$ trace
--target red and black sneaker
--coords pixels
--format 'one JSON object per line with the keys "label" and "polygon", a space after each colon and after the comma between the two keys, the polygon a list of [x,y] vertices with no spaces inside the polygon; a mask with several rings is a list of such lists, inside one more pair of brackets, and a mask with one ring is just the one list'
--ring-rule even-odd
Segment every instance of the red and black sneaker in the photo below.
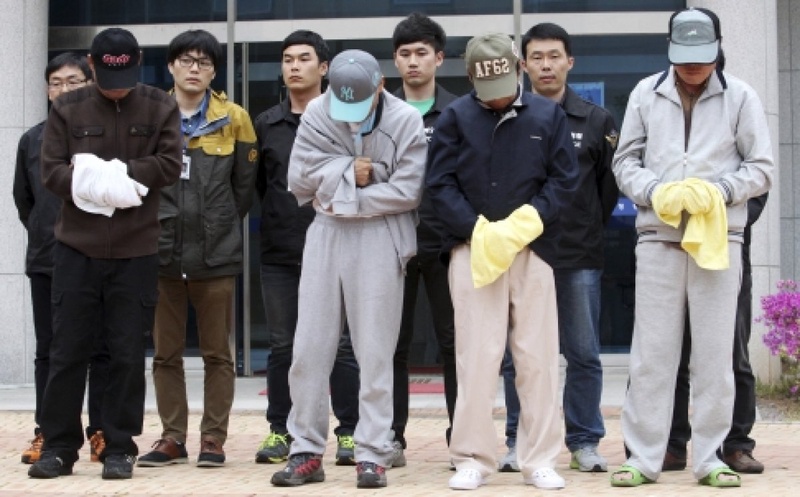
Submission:
{"label": "red and black sneaker", "polygon": [[372,462],[358,462],[356,467],[357,475],[357,488],[378,488],[387,486],[387,482],[386,471],[384,467]]}
{"label": "red and black sneaker", "polygon": [[304,453],[294,454],[289,456],[287,466],[281,471],[274,473],[271,479],[271,483],[276,486],[297,486],[309,483],[324,482],[325,476],[322,466],[322,456],[318,454]]}

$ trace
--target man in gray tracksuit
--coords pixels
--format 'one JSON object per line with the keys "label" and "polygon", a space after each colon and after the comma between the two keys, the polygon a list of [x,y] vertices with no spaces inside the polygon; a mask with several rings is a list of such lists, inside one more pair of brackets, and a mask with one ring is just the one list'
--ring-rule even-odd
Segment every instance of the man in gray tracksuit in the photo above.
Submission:
{"label": "man in gray tracksuit", "polygon": [[272,477],[274,486],[292,486],[325,480],[321,463],[328,432],[328,383],[345,317],[349,325],[355,355],[361,369],[359,419],[355,433],[358,488],[386,487],[385,470],[393,458],[391,433],[393,381],[392,360],[397,341],[401,318],[404,267],[416,250],[416,208],[420,202],[427,146],[421,116],[413,107],[384,91],[380,68],[373,56],[359,50],[346,50],[332,60],[329,75],[330,86],[324,94],[310,102],[302,118],[289,162],[288,185],[301,205],[311,202],[317,213],[307,233],[299,290],[298,317],[289,383],[293,406],[286,424],[293,440],[287,467]]}
{"label": "man in gray tracksuit", "polygon": [[[713,12],[700,8],[678,11],[671,17],[669,57],[672,67],[641,81],[631,93],[612,167],[621,191],[637,205],[636,290],[635,319],[630,361],[630,385],[622,413],[623,436],[632,456],[610,479],[613,486],[634,486],[656,480],[660,475],[669,434],[674,391],[684,329],[684,320],[687,314],[691,325],[690,381],[692,386],[693,474],[701,483],[713,486],[740,486],[739,477],[715,455],[730,429],[734,398],[732,358],[734,325],[741,270],[741,243],[746,222],[748,199],[762,194],[771,188],[774,166],[765,113],[757,95],[746,83],[717,68],[720,34],[719,21]],[[680,201],[684,209],[677,213],[678,225],[669,224],[668,193],[690,183],[703,193],[690,200],[718,200],[712,213],[721,227],[719,250],[715,250],[713,265],[694,254],[685,236],[696,210],[685,198]]]}

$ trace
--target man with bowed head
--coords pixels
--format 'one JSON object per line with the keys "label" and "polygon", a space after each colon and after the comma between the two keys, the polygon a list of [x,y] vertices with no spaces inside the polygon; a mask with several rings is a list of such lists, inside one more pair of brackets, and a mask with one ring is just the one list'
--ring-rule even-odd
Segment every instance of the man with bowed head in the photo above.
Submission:
{"label": "man with bowed head", "polygon": [[690,377],[692,400],[692,473],[700,484],[721,487],[741,486],[740,475],[732,470],[716,455],[731,427],[735,390],[732,364],[737,298],[740,286],[743,236],[748,218],[747,201],[768,191],[773,183],[774,165],[764,110],[755,91],[745,83],[718,68],[721,34],[719,18],[710,9],[692,8],[675,12],[669,20],[669,57],[671,68],[640,81],[631,93],[612,167],[621,191],[637,205],[636,228],[638,232],[634,326],[630,360],[630,385],[622,411],[622,430],[631,457],[611,477],[612,486],[636,486],[659,479],[668,442],[676,380],[687,315],[691,332]]}
{"label": "man with bowed head", "polygon": [[297,324],[289,382],[292,404],[287,427],[293,439],[287,468],[272,475],[272,485],[293,486],[325,480],[321,460],[328,434],[328,383],[345,321],[349,324],[354,352],[360,368],[359,420],[354,433],[357,486],[362,489],[387,486],[386,470],[396,458],[391,434],[393,381],[392,362],[400,328],[405,264],[416,252],[416,208],[420,202],[424,173],[426,145],[421,115],[414,108],[383,90],[383,76],[375,57],[361,50],[347,50],[334,57],[330,66],[328,91],[308,104],[302,117],[290,158],[288,184],[300,205],[311,203],[317,213],[307,232],[300,279]]}
{"label": "man with bowed head", "polygon": [[521,90],[519,51],[509,36],[500,33],[477,36],[469,41],[466,51],[467,72],[475,90],[452,103],[440,115],[430,146],[426,184],[435,213],[445,230],[442,254],[449,262],[449,280],[455,314],[458,390],[449,452],[457,472],[448,482],[451,489],[473,490],[487,483],[487,477],[497,470],[495,428],[492,414],[497,382],[491,371],[499,371],[507,342],[513,355],[517,372],[516,380],[522,407],[516,448],[524,482],[544,489],[564,488],[566,482],[554,469],[560,449],[558,334],[555,286],[551,264],[556,254],[559,231],[558,220],[561,201],[575,194],[577,183],[576,159],[566,117],[555,101]]}
{"label": "man with bowed head", "polygon": [[44,130],[41,165],[43,184],[64,201],[55,228],[56,240],[52,288],[54,333],[50,352],[51,369],[42,404],[41,425],[45,441],[41,459],[30,467],[28,474],[34,478],[52,478],[71,474],[83,439],[80,420],[88,361],[95,337],[105,339],[110,355],[109,375],[102,411],[106,446],[101,456],[103,479],[131,479],[138,448],[133,438],[142,432],[145,394],[145,355],[144,336],[152,332],[157,298],[159,219],[159,190],[177,181],[181,168],[180,112],[174,99],[161,90],[138,83],[142,53],[135,37],[127,29],[109,28],[98,33],[92,42],[89,60],[96,84],[79,88],[55,100]]}

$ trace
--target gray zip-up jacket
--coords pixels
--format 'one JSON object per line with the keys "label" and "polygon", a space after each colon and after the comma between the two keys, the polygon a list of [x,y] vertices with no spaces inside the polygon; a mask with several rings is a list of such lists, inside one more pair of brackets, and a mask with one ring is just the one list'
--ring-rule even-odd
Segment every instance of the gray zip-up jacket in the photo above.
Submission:
{"label": "gray zip-up jacket", "polygon": [[772,185],[774,170],[773,156],[765,113],[757,94],[748,84],[726,73],[715,71],[694,106],[688,144],[684,138],[684,116],[673,67],[666,72],[653,75],[639,82],[630,95],[613,164],[613,170],[621,191],[638,206],[636,225],[640,235],[667,241],[681,241],[685,224],[676,229],[660,221],[652,209],[651,194],[659,184],[693,177],[709,181],[719,187],[726,202],[729,238],[740,241],[747,221],[747,201],[768,191]]}
{"label": "gray zip-up jacket", "polygon": [[[312,201],[316,210],[324,215],[350,217],[369,217],[382,216],[386,219],[402,269],[416,251],[416,209],[420,202],[424,177],[427,146],[422,119],[418,111],[401,100],[384,91],[377,107],[372,131],[362,135],[362,150],[358,153],[348,124],[332,120],[328,112],[330,104],[330,89],[309,103],[302,117],[290,158],[288,177],[289,187],[301,206]],[[354,161],[356,156],[368,156],[373,166],[372,182],[365,187],[356,187]]]}

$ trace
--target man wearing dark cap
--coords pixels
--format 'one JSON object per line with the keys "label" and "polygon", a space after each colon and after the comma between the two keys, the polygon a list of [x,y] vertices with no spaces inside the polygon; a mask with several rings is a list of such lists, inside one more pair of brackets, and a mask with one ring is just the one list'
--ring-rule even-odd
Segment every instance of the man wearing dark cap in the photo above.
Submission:
{"label": "man wearing dark cap", "polygon": [[560,450],[561,426],[559,409],[558,336],[555,284],[551,264],[556,254],[559,229],[557,223],[561,201],[575,193],[578,175],[575,154],[565,114],[554,101],[521,90],[519,51],[511,38],[504,34],[487,34],[470,39],[466,51],[466,68],[475,91],[456,100],[440,114],[430,145],[426,186],[435,214],[445,229],[442,255],[449,260],[449,280],[455,315],[458,390],[449,452],[458,472],[448,481],[451,489],[471,490],[480,487],[497,468],[493,406],[497,383],[496,376],[487,372],[499,371],[507,341],[517,370],[516,382],[522,406],[516,451],[525,483],[544,489],[564,488],[564,479],[554,470]]}
{"label": "man wearing dark cap", "polygon": [[407,262],[416,252],[415,211],[420,201],[424,170],[426,143],[421,116],[414,108],[383,90],[383,76],[374,56],[359,50],[346,50],[331,60],[328,90],[310,102],[302,116],[289,162],[288,185],[300,205],[311,204],[317,213],[306,235],[299,289],[298,313],[289,383],[292,403],[287,425],[292,441],[287,468],[274,474],[270,482],[277,486],[294,486],[325,480],[321,461],[328,434],[328,385],[345,318],[349,326],[352,344],[360,369],[359,420],[354,433],[358,488],[385,487],[387,483],[385,471],[396,457],[391,433],[393,381],[392,360],[399,333],[403,295],[403,274]]}
{"label": "man wearing dark cap", "polygon": [[656,481],[660,475],[668,440],[675,385],[686,319],[691,329],[690,379],[693,402],[691,424],[693,429],[692,472],[700,484],[718,487],[741,486],[740,476],[719,459],[717,453],[730,428],[734,399],[732,355],[737,301],[740,284],[743,233],[748,219],[747,201],[768,191],[772,185],[774,165],[764,110],[754,89],[717,67],[721,38],[719,18],[710,10],[695,8],[676,12],[669,21],[669,69],[642,80],[631,93],[612,167],[621,191],[637,205],[636,227],[638,232],[634,329],[630,359],[630,384],[622,414],[623,435],[631,456],[611,477],[612,486],[635,486]]}
{"label": "man wearing dark cap", "polygon": [[137,83],[141,53],[136,39],[127,30],[112,28],[100,32],[92,43],[89,61],[96,84],[79,88],[55,100],[44,130],[41,164],[43,184],[63,201],[55,232],[57,241],[53,255],[54,268],[52,287],[54,335],[50,353],[52,366],[42,405],[41,426],[45,441],[41,459],[28,470],[31,478],[51,478],[70,474],[83,441],[80,418],[88,360],[95,336],[106,341],[110,355],[110,369],[102,413],[106,446],[102,454],[104,480],[131,478],[138,449],[132,438],[142,432],[145,387],[144,368],[144,336],[152,331],[156,303],[159,189],[176,181],[181,170],[179,113],[175,100],[162,91]]}

